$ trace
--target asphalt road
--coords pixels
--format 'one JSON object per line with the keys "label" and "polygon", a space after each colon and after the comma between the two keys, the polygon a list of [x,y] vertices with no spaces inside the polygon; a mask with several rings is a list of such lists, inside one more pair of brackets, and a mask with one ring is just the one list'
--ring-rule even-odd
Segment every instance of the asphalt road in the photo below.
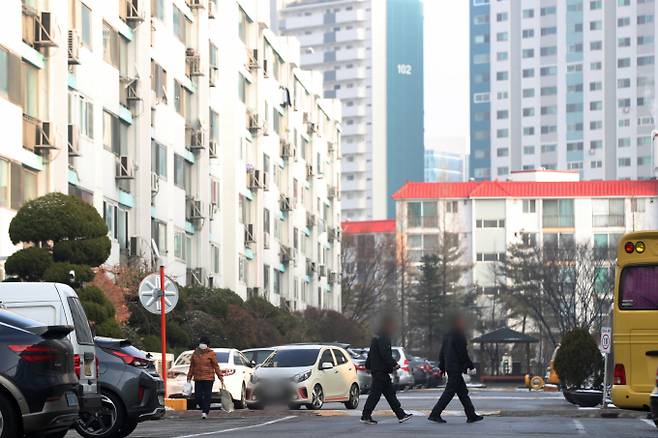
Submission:
{"label": "asphalt road", "polygon": [[[644,414],[625,412],[618,419],[601,419],[596,409],[579,409],[565,402],[560,394],[520,391],[513,389],[486,389],[470,391],[478,411],[486,415],[484,422],[467,425],[458,401],[451,403],[444,415],[449,424],[439,425],[428,422],[426,417],[441,390],[418,390],[399,393],[399,397],[405,409],[416,415],[410,422],[400,425],[388,410],[385,401],[379,404],[374,416],[380,423],[374,427],[359,423],[360,410],[349,411],[339,404],[328,404],[320,411],[270,409],[263,411],[238,411],[228,414],[218,411],[212,411],[209,420],[202,421],[198,412],[170,413],[162,420],[141,424],[130,437],[135,438],[186,438],[231,436],[254,437],[266,434],[268,438],[288,437],[345,436],[349,435],[386,437],[413,436],[435,434],[464,437],[553,437],[557,435],[568,436],[627,437],[658,437],[658,430]],[[77,437],[77,433],[71,432],[67,437]]]}

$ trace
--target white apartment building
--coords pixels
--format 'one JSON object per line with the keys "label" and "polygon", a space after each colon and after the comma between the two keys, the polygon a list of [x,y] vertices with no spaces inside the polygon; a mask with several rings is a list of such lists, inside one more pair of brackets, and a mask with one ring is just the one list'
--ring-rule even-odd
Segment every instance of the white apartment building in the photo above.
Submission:
{"label": "white apartment building", "polygon": [[5,258],[16,249],[6,235],[10,220],[24,201],[54,190],[73,194],[94,205],[107,221],[113,248],[107,265],[154,260],[153,247],[157,247],[169,275],[181,284],[200,284],[231,289],[244,298],[258,294],[279,305],[298,310],[311,306],[340,310],[339,260],[340,204],[338,199],[341,107],[337,101],[322,98],[322,75],[299,69],[299,43],[293,38],[279,38],[269,27],[269,2],[250,0],[6,0],[0,8],[0,125],[6,137],[0,152],[0,257]]}
{"label": "white apartment building", "polygon": [[540,245],[560,245],[560,242],[571,241],[590,243],[595,251],[615,248],[620,237],[626,232],[658,228],[658,180],[633,181],[629,180],[581,181],[577,172],[542,171],[521,171],[513,173],[508,181],[424,183],[409,183],[396,192],[398,241],[402,243],[410,261],[418,263],[423,255],[432,254],[438,247],[444,232],[449,233],[457,239],[464,252],[464,262],[474,267],[463,280],[465,287],[476,284],[486,293],[493,292],[496,283],[494,277],[496,263],[503,258],[509,245],[522,242],[534,242]]}
{"label": "white apartment building", "polygon": [[650,136],[656,118],[656,2],[652,0],[552,0],[506,1],[473,0],[471,6],[471,148],[470,167],[471,177],[478,179],[504,179],[513,171],[541,168],[579,171],[583,179],[636,179],[654,177],[657,160]]}
{"label": "white apartment building", "polygon": [[353,221],[392,218],[395,213],[391,196],[406,180],[421,180],[423,176],[423,30],[422,3],[418,0],[271,0],[280,9],[277,18],[280,33],[297,37],[302,45],[301,63],[304,68],[321,71],[324,78],[324,96],[341,100],[343,107],[343,134],[341,187],[343,219]]}

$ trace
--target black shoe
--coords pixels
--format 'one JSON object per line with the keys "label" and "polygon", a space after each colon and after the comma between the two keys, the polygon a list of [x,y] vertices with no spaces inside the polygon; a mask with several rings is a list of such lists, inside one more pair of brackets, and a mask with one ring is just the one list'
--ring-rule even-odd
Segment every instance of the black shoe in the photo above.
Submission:
{"label": "black shoe", "polygon": [[428,417],[428,421],[433,422],[439,424],[443,424],[448,423],[440,416],[436,417]]}
{"label": "black shoe", "polygon": [[467,423],[473,423],[481,421],[485,418],[484,417],[479,415],[474,415],[476,416],[470,417],[467,419]]}
{"label": "black shoe", "polygon": [[367,418],[361,417],[360,422],[365,424],[372,425],[376,425],[377,423],[377,421],[376,421],[371,418]]}
{"label": "black shoe", "polygon": [[399,418],[398,419],[399,423],[404,423],[410,420],[413,414],[405,413],[403,417]]}

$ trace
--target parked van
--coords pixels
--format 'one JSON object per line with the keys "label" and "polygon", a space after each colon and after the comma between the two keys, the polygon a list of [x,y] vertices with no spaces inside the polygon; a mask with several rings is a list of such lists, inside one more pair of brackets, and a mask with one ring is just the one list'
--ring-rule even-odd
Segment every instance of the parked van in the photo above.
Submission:
{"label": "parked van", "polygon": [[56,283],[34,282],[9,282],[0,284],[0,308],[11,311],[30,319],[41,322],[47,325],[72,325],[74,329],[68,336],[73,346],[75,372],[79,379],[79,391],[80,411],[84,412],[100,408],[101,400],[98,382],[98,364],[93,336],[85,312],[75,291],[67,285]]}

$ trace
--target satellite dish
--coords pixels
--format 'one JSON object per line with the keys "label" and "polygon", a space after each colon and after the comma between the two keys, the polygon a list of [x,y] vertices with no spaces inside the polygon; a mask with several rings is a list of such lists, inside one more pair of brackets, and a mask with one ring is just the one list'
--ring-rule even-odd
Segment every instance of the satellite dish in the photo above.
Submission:
{"label": "satellite dish", "polygon": [[[144,308],[151,313],[156,314],[161,314],[161,300],[160,277],[158,274],[150,274],[141,281],[138,291],[139,300]],[[171,312],[178,302],[179,296],[179,291],[175,283],[169,278],[165,276],[165,290],[164,294],[165,308],[165,313]]]}

